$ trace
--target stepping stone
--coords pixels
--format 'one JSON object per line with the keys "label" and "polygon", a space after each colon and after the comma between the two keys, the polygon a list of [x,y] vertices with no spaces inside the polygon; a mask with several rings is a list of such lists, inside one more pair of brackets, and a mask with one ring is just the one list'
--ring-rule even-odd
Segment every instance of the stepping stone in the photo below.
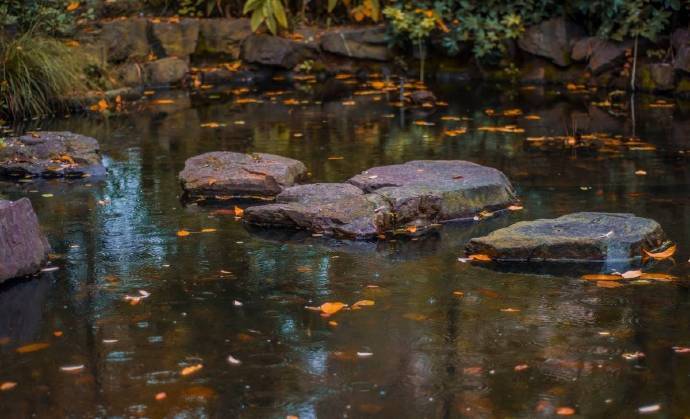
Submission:
{"label": "stepping stone", "polygon": [[348,182],[358,187],[367,193],[374,193],[381,196],[390,206],[389,210],[394,216],[397,229],[418,219],[424,219],[431,223],[457,219],[465,219],[475,217],[483,211],[493,211],[506,208],[518,201],[512,185],[502,172],[496,169],[465,161],[453,160],[434,161],[430,160],[419,160],[396,165],[375,167],[351,178]]}
{"label": "stepping stone", "polygon": [[362,190],[350,184],[340,183],[318,183],[295,186],[287,189],[277,196],[275,204],[255,206],[246,208],[244,214],[244,220],[251,224],[262,226],[284,227],[308,230],[317,233],[341,237],[358,238],[370,238],[376,236],[379,231],[377,224],[377,208],[386,207],[384,201],[378,196],[365,194]]}
{"label": "stepping stone", "polygon": [[47,240],[41,231],[37,218],[30,201],[25,197],[15,202],[0,200],[0,282],[13,278],[33,274],[39,271],[48,258],[50,247]]}
{"label": "stepping stone", "polygon": [[286,189],[277,197],[275,204],[247,208],[244,213],[245,222],[262,226],[277,226],[304,229],[320,234],[357,239],[367,239],[388,234],[417,236],[437,229],[441,221],[475,217],[483,211],[491,211],[504,208],[517,201],[511,185],[500,171],[463,161],[414,161],[405,164],[373,168],[354,177],[346,183],[337,183],[302,185]]}
{"label": "stepping stone", "polygon": [[519,222],[508,227],[497,230],[484,237],[471,239],[466,248],[467,254],[484,254],[497,261],[521,261],[530,262],[553,261],[591,261],[624,262],[641,257],[644,249],[648,251],[654,251],[666,243],[666,237],[660,225],[653,220],[634,216],[634,214],[584,212],[565,215],[558,218]]}
{"label": "stepping stone", "polygon": [[15,137],[8,137],[0,145],[0,177],[12,178],[33,177],[56,178],[56,177],[77,178],[92,176],[101,176],[106,174],[106,168],[102,165],[98,141],[94,138],[69,132],[37,132]]}
{"label": "stepping stone", "polygon": [[299,180],[306,176],[307,170],[302,162],[292,159],[275,155],[261,153],[247,154],[231,152],[209,152],[189,159],[185,162],[185,166],[178,176],[187,197],[196,200],[223,200],[237,198],[272,199],[284,189],[295,184]]}

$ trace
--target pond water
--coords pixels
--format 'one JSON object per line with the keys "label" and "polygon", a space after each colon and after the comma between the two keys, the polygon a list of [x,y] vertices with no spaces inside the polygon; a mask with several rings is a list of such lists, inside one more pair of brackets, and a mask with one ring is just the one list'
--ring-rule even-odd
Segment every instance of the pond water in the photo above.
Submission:
{"label": "pond water", "polygon": [[[655,102],[658,98],[635,97],[634,116],[627,97],[614,107],[593,106],[607,95],[534,87],[514,89],[449,81],[432,85],[438,97],[449,103],[447,109],[403,112],[389,103],[397,94],[348,95],[343,89],[354,86],[341,80],[334,85],[305,83],[293,88],[275,84],[250,90],[208,89],[191,96],[183,92],[159,92],[150,105],[107,118],[93,115],[32,123],[28,128],[69,130],[99,139],[110,172],[106,179],[71,183],[56,181],[1,185],[4,198],[30,197],[54,249],[58,270],[33,279],[5,284],[0,288],[0,382],[17,382],[16,387],[0,392],[3,417],[111,416],[176,417],[528,417],[561,415],[630,417],[647,412],[668,418],[690,413],[690,356],[671,349],[690,345],[690,298],[687,287],[690,234],[690,108],[682,102]],[[517,188],[526,209],[474,223],[447,223],[439,235],[415,240],[368,242],[337,241],[284,231],[249,230],[223,207],[183,206],[177,176],[187,158],[211,150],[268,152],[303,160],[315,181],[341,181],[369,167],[418,159],[463,159],[502,169]],[[579,279],[580,272],[556,276],[502,272],[458,261],[466,240],[517,221],[592,210],[633,213],[658,220],[679,249],[674,260],[665,260],[649,269],[678,276],[674,282],[641,281],[610,289]],[[336,301],[350,304],[371,299],[376,305],[341,311],[327,318],[305,307]],[[542,141],[533,137],[568,135],[606,133],[572,140]],[[520,126],[496,132],[484,127]],[[148,295],[135,304],[126,297]],[[458,128],[467,128],[467,133],[450,136]],[[178,238],[181,228],[193,234]]]}

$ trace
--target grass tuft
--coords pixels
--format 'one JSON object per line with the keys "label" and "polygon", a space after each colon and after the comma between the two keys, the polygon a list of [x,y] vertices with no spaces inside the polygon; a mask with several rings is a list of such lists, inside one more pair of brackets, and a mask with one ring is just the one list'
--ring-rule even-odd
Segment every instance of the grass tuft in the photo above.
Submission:
{"label": "grass tuft", "polygon": [[28,32],[14,37],[0,36],[0,113],[12,119],[34,116],[43,116],[64,105],[63,100],[66,95],[84,90],[84,81],[82,75],[82,64],[75,51],[57,40]]}

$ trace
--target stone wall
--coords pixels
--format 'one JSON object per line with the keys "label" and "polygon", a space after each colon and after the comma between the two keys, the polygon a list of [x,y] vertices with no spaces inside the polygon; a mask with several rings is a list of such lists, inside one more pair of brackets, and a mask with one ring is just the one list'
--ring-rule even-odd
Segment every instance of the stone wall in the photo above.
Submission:
{"label": "stone wall", "polygon": [[[395,72],[400,61],[392,61],[394,55],[415,59],[403,51],[394,52],[387,47],[385,26],[334,27],[329,29],[299,28],[286,37],[252,33],[248,18],[155,18],[134,16],[101,21],[77,36],[80,47],[109,69],[111,81],[119,88],[140,89],[144,86],[159,86],[182,85],[187,82],[216,84],[251,79],[258,69],[265,68],[289,71],[311,59],[317,69],[333,72],[345,69],[354,71],[363,66],[386,64]],[[522,36],[508,48],[511,54],[501,65],[494,67],[476,66],[470,57],[443,59],[469,78],[508,80],[532,84],[564,84],[571,83],[615,89],[629,89],[633,68],[633,41],[616,42],[587,36],[583,28],[562,18],[554,18],[528,28]],[[647,51],[663,50],[661,46],[640,41],[635,72],[636,88],[643,91],[685,95],[690,94],[690,30],[680,29],[665,43],[671,47],[668,60],[649,60]],[[105,96],[127,95],[128,90],[120,89]],[[417,66],[411,63],[408,67],[411,74]]]}

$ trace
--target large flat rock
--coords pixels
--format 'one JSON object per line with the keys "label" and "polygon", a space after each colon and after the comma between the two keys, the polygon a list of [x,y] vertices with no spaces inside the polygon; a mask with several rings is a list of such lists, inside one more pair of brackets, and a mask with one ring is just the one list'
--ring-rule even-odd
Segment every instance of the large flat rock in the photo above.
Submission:
{"label": "large flat rock", "polygon": [[300,161],[275,155],[260,153],[247,154],[232,152],[210,152],[187,159],[185,166],[178,176],[187,196],[193,199],[213,199],[220,200],[232,198],[272,198],[305,176],[307,172],[305,165]]}
{"label": "large flat rock", "polygon": [[4,140],[4,145],[0,145],[0,177],[43,177],[47,178],[62,177],[78,178],[88,176],[101,176],[107,172],[101,162],[101,157],[97,140],[93,138],[69,132],[45,132],[29,133],[18,137],[9,137]]}
{"label": "large flat rock", "polygon": [[15,202],[0,200],[0,282],[13,278],[29,275],[38,272],[47,259],[50,248],[48,243],[39,226],[38,221],[31,204],[27,198],[23,198]]}
{"label": "large flat rock", "polygon": [[485,254],[498,261],[522,261],[529,262],[552,261],[628,261],[642,256],[643,250],[652,251],[664,244],[666,237],[660,225],[652,220],[623,213],[607,213],[583,212],[565,215],[559,218],[520,222],[493,232],[486,236],[470,240],[466,249],[468,254]]}
{"label": "large flat rock", "polygon": [[249,207],[244,211],[244,218],[248,223],[261,226],[295,228],[332,236],[352,238],[371,238],[377,235],[380,229],[377,225],[377,208],[385,207],[385,203],[376,195],[364,194],[362,190],[350,184],[336,183],[319,183],[295,186],[287,189],[277,196],[274,204]]}
{"label": "large flat rock", "polygon": [[384,235],[419,235],[436,229],[442,221],[473,217],[485,210],[491,211],[507,207],[517,200],[512,187],[501,171],[463,161],[414,161],[399,165],[376,167],[352,178],[346,183],[316,184],[298,186],[287,189],[277,196],[275,204],[251,207],[245,210],[245,220],[251,224],[266,226],[279,226],[303,229],[322,234],[357,239],[366,239]]}
{"label": "large flat rock", "polygon": [[367,170],[351,178],[348,182],[358,187],[367,193],[376,193],[388,202],[398,225],[405,224],[414,219],[424,218],[431,222],[437,222],[458,219],[471,218],[486,210],[491,211],[505,208],[517,201],[514,189],[503,173],[496,169],[466,161],[452,160],[418,160],[402,164],[376,167]]}

